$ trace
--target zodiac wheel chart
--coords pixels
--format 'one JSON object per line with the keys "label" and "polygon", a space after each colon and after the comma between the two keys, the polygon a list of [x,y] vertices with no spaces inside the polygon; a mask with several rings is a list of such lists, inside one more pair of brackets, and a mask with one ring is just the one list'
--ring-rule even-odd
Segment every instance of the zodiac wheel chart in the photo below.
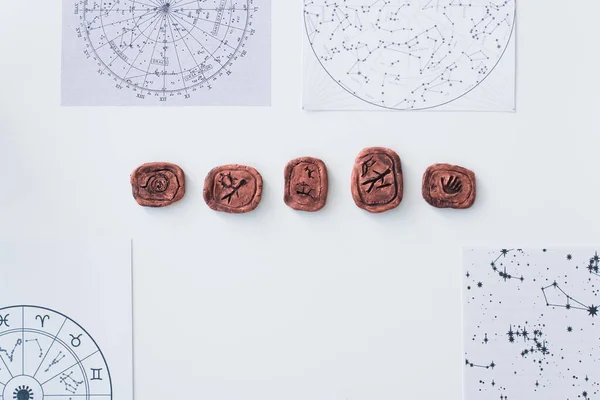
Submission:
{"label": "zodiac wheel chart", "polygon": [[75,14],[79,17],[77,33],[85,42],[84,55],[95,64],[99,74],[108,76],[117,90],[132,90],[138,98],[155,97],[162,101],[175,97],[189,98],[192,93],[202,89],[211,90],[214,82],[231,74],[233,63],[247,55],[246,42],[255,32],[253,25],[254,14],[258,9],[251,0],[78,0],[75,4]]}
{"label": "zodiac wheel chart", "polygon": [[451,102],[467,94],[489,76],[505,53],[513,33],[516,9],[515,0],[304,0],[304,20],[308,41],[318,61],[330,77],[347,92],[363,101],[382,108],[401,110],[412,110],[434,108]]}
{"label": "zodiac wheel chart", "polygon": [[90,335],[77,323],[63,314],[46,308],[34,306],[13,306],[0,309],[0,400],[43,400],[55,399],[72,400],[79,399],[112,400],[112,384],[108,366],[100,349]]}

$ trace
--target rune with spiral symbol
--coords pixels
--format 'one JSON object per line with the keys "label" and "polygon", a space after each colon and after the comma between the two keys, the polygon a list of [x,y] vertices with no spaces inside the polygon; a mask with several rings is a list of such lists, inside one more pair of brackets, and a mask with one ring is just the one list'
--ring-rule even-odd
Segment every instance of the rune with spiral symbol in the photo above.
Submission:
{"label": "rune with spiral symbol", "polygon": [[85,55],[91,62],[95,62],[98,73],[110,77],[106,84],[116,84],[118,90],[131,90],[140,99],[151,97],[161,101],[167,101],[174,97],[189,98],[193,93],[202,89],[208,89],[219,80],[234,72],[233,63],[246,55],[245,43],[254,32],[253,25],[254,14],[258,9],[251,0],[103,0],[92,2],[85,0],[77,0],[75,5],[76,13],[80,15],[78,30],[86,43]]}
{"label": "rune with spiral symbol", "polygon": [[176,165],[168,163],[148,163],[137,168],[131,175],[131,183],[133,191],[133,195],[139,205],[150,207],[162,207],[170,205],[182,199],[185,193],[185,176],[183,170]]}

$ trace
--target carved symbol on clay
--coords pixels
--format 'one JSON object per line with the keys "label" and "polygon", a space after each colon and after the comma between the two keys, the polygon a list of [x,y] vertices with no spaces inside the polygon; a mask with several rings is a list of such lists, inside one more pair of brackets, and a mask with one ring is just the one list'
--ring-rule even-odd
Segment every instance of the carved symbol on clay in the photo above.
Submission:
{"label": "carved symbol on clay", "polygon": [[221,199],[222,201],[226,200],[229,205],[233,196],[236,195],[239,199],[239,190],[247,184],[247,180],[241,179],[237,184],[238,179],[231,176],[231,173],[224,173],[226,174],[220,173],[218,181],[222,186],[223,188],[232,190],[225,194]]}
{"label": "carved symbol on clay", "polygon": [[369,159],[362,163],[362,171],[361,178],[366,176],[369,172],[371,167],[377,162],[373,160],[373,157],[369,158]]}
{"label": "carved symbol on clay", "polygon": [[310,169],[309,165],[308,167],[307,165],[304,170],[305,170],[306,173],[307,171],[308,178],[312,179],[313,178],[312,174],[315,172],[314,169]]}
{"label": "carved symbol on clay", "polygon": [[[370,193],[374,189],[380,189],[391,186],[393,184],[385,182],[385,177],[391,173],[391,169],[389,168],[382,173],[379,172],[373,169],[375,177],[368,179],[360,184],[363,185],[370,185],[368,189],[367,188],[367,193]],[[379,186],[375,186],[378,182]]]}
{"label": "carved symbol on clay", "polygon": [[314,189],[308,184],[306,182],[302,181],[296,185],[296,193],[300,196],[306,196],[311,198],[312,199],[317,199],[310,193],[312,193]]}

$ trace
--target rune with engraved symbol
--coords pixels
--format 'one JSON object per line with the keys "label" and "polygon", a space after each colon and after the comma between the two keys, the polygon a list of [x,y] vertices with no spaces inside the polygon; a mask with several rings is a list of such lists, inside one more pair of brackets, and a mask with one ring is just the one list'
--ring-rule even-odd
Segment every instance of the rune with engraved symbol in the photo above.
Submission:
{"label": "rune with engraved symbol", "polygon": [[378,147],[363,149],[356,158],[352,173],[351,186],[352,195],[356,205],[360,208],[373,213],[381,213],[396,208],[401,202],[403,195],[403,178],[401,165],[401,161],[397,153],[390,149]]}
{"label": "rune with engraved symbol", "polygon": [[476,183],[475,174],[470,170],[459,166],[447,164],[436,164],[429,167],[424,174],[422,185],[422,195],[426,202],[437,208],[448,208],[463,209],[471,207],[474,203],[476,198]]}
{"label": "rune with engraved symbol", "polygon": [[261,200],[263,183],[262,177],[256,169],[248,166],[234,164],[232,165],[226,165],[217,167],[210,171],[205,180],[203,192],[203,196],[206,203],[211,209],[222,212],[238,214],[253,211],[259,204]]}
{"label": "rune with engraved symbol", "polygon": [[327,168],[322,160],[310,157],[302,157],[290,161],[286,166],[284,172],[285,187],[284,198],[284,202],[290,207],[296,210],[311,212],[317,211],[323,208],[326,203],[328,191],[328,179]]}

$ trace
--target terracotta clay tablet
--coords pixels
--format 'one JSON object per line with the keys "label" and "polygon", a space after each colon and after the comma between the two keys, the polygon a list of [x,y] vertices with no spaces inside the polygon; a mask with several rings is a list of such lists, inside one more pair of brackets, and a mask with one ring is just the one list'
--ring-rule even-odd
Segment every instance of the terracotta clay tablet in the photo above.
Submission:
{"label": "terracotta clay tablet", "polygon": [[357,206],[370,212],[375,213],[379,213],[387,211],[396,207],[400,204],[403,194],[403,180],[400,157],[393,151],[385,148],[368,148],[361,151],[357,157],[353,169],[351,187],[353,198]]}
{"label": "terracotta clay tablet", "polygon": [[263,183],[262,178],[258,171],[251,167],[240,165],[225,165],[213,169],[209,173],[205,180],[203,193],[205,201],[210,208],[214,210],[229,213],[244,213],[252,211],[257,207],[261,200]]}
{"label": "terracotta clay tablet", "polygon": [[178,165],[162,162],[144,164],[137,168],[131,175],[130,180],[135,200],[142,206],[151,207],[163,207],[168,206],[182,199],[185,193],[185,178],[183,170]]}
{"label": "terracotta clay tablet", "polygon": [[446,164],[436,164],[429,167],[423,176],[422,191],[423,198],[431,205],[438,208],[447,208],[464,209],[472,206],[476,198],[476,185],[475,174],[471,171],[462,167]]}
{"label": "terracotta clay tablet", "polygon": [[284,172],[285,186],[284,201],[290,207],[297,210],[312,212],[320,210],[325,206],[328,192],[328,177],[326,167],[322,160],[310,157],[304,157],[292,160],[286,166]]}

